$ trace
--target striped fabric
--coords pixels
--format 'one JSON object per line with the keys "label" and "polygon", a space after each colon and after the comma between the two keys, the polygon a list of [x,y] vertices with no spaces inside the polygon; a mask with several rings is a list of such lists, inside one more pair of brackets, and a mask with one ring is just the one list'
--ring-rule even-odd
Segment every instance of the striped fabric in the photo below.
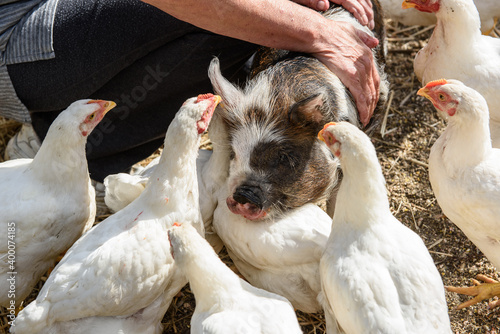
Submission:
{"label": "striped fabric", "polygon": [[0,0],[0,115],[4,117],[16,120],[20,122],[30,122],[30,117],[27,109],[18,98],[13,87],[7,71],[6,65],[54,58],[54,54],[52,42],[52,29],[58,0]]}

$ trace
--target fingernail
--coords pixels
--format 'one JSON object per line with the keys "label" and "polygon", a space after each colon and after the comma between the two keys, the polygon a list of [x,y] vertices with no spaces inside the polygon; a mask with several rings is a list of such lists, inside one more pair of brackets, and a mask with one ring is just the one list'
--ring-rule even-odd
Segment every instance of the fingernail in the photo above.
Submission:
{"label": "fingernail", "polygon": [[364,14],[363,15],[363,23],[364,25],[368,25],[369,23],[367,16]]}
{"label": "fingernail", "polygon": [[326,1],[319,1],[317,4],[317,9],[321,11],[325,11],[328,8],[327,3]]}

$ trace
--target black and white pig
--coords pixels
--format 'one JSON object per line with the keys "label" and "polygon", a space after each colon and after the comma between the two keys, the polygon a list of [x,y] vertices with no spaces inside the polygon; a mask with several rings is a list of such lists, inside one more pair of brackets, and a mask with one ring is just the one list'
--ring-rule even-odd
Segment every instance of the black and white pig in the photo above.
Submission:
{"label": "black and white pig", "polygon": [[[227,205],[232,212],[253,221],[271,219],[276,219],[292,209],[300,207],[307,203],[318,203],[325,200],[334,201],[334,189],[338,181],[337,169],[338,161],[317,137],[324,124],[333,121],[348,121],[359,126],[358,113],[351,95],[339,78],[318,60],[308,55],[264,48],[256,57],[253,68],[253,76],[242,90],[221,76],[218,59],[213,59],[209,69],[209,75],[215,92],[222,96],[225,112],[221,113],[227,128],[230,151],[229,185],[231,194],[227,199]],[[366,32],[379,38],[380,44],[374,55],[378,60],[381,79],[379,102],[375,114],[375,119],[386,100],[389,86],[380,60],[384,36],[378,36],[355,20],[353,16],[341,7],[336,7],[323,14],[333,20],[350,21]],[[377,13],[376,30],[383,32],[381,13]],[[328,209],[329,214],[333,214],[333,202]]]}

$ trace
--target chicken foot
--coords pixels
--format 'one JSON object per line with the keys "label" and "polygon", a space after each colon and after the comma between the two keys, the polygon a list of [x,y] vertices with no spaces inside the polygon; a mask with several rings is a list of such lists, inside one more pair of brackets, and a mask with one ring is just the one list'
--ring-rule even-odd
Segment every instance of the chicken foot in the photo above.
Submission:
{"label": "chicken foot", "polygon": [[[477,277],[478,280],[474,279],[472,281],[475,286],[469,287],[455,287],[445,286],[447,291],[454,292],[471,296],[475,296],[474,298],[467,301],[457,306],[458,310],[468,307],[475,304],[479,302],[496,296],[500,296],[500,283],[497,281],[484,275],[479,274]],[[494,308],[500,305],[500,300],[496,300],[489,303],[488,306],[490,308]],[[480,280],[485,283],[477,281]]]}

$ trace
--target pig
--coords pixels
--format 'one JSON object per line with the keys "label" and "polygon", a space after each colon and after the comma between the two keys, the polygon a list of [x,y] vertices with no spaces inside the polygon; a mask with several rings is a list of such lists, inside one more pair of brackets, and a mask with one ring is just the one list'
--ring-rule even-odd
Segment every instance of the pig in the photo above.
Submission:
{"label": "pig", "polygon": [[[209,66],[209,76],[215,92],[222,97],[225,111],[221,114],[226,128],[230,153],[228,185],[231,191],[225,202],[231,211],[251,221],[277,220],[288,212],[309,203],[327,203],[329,215],[333,215],[336,189],[340,178],[337,172],[339,162],[316,137],[324,124],[333,121],[347,121],[360,127],[357,109],[350,93],[334,73],[312,56],[288,51],[263,48],[255,57],[251,78],[242,89],[222,77],[217,58]],[[384,69],[384,31],[381,12],[376,11],[376,33],[359,24],[352,15],[341,7],[335,7],[323,14],[330,19],[351,22],[360,29],[379,38],[381,44],[373,52],[376,59],[381,80],[379,101],[374,116],[375,121],[387,99],[389,86]],[[366,129],[374,129],[374,122]],[[374,1],[375,9],[381,7]]]}

